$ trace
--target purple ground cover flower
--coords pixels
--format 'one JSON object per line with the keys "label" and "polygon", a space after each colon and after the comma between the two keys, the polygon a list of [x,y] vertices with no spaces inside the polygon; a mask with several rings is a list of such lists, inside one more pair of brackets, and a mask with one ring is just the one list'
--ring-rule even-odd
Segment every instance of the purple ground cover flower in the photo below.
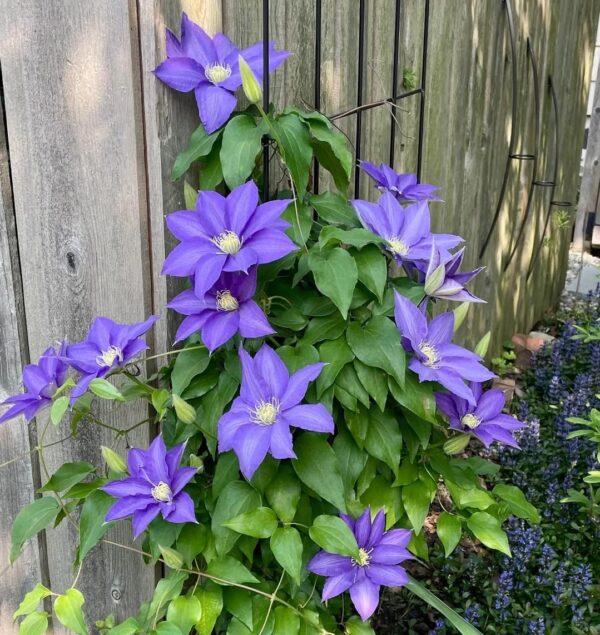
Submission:
{"label": "purple ground cover flower", "polygon": [[270,263],[285,256],[298,248],[283,231],[290,225],[280,217],[291,200],[275,200],[259,205],[258,189],[255,183],[251,181],[236,188],[226,197],[212,191],[199,191],[195,211],[178,211],[167,216],[167,224],[170,230],[181,242],[166,258],[162,273],[175,276],[195,276],[194,291],[201,298],[217,281],[222,272],[247,272],[252,265]]}
{"label": "purple ground cover flower", "polygon": [[249,338],[261,337],[275,332],[271,327],[263,311],[252,299],[256,290],[256,267],[247,274],[223,272],[213,287],[202,297],[198,297],[192,289],[185,290],[173,299],[167,306],[180,313],[187,316],[182,322],[176,334],[176,341],[180,341],[200,330],[203,343],[211,352],[226,342],[239,331],[242,337]]}
{"label": "purple ground cover flower", "polygon": [[512,432],[524,428],[525,424],[513,417],[502,413],[507,398],[501,390],[495,389],[484,391],[481,383],[473,382],[469,384],[476,403],[469,403],[464,399],[451,394],[436,393],[435,397],[439,410],[448,416],[451,428],[471,434],[476,437],[488,448],[494,440],[513,447],[520,448],[513,436]]}
{"label": "purple ground cover flower", "polygon": [[133,448],[128,452],[128,465],[130,477],[109,483],[99,488],[118,499],[110,508],[106,516],[106,522],[133,516],[132,525],[134,538],[138,537],[160,512],[166,521],[177,524],[189,522],[196,523],[193,499],[181,489],[196,475],[196,468],[179,466],[185,446],[185,442],[167,451],[166,447],[161,435],[154,439],[148,450]]}
{"label": "purple ground cover flower", "polygon": [[48,348],[41,356],[37,364],[28,364],[23,370],[23,381],[25,392],[21,394],[9,397],[1,404],[11,406],[0,418],[0,423],[23,414],[28,423],[39,411],[51,405],[53,396],[56,391],[65,381],[68,369],[68,365],[61,359],[64,354],[66,345],[62,343],[58,352],[52,347]]}
{"label": "purple ground cover flower", "polygon": [[409,580],[407,573],[399,564],[413,557],[406,548],[411,538],[411,531],[406,529],[395,529],[385,532],[385,515],[382,509],[371,522],[370,507],[356,521],[349,516],[340,515],[355,535],[359,548],[359,557],[356,559],[323,551],[318,552],[307,565],[307,569],[315,574],[328,577],[323,589],[322,600],[324,602],[348,590],[352,601],[362,620],[366,620],[373,614],[379,604],[379,591],[381,586],[397,587],[407,584]]}
{"label": "purple ground cover flower", "polygon": [[71,392],[72,402],[87,391],[90,382],[94,379],[103,377],[115,368],[123,366],[148,347],[142,337],[159,318],[155,315],[142,322],[130,325],[117,323],[107,317],[98,317],[94,321],[85,340],[79,343],[68,345],[63,358],[68,363],[82,375],[78,382]]}
{"label": "purple ground cover flower", "polygon": [[356,199],[351,202],[363,226],[384,239],[387,250],[391,252],[399,264],[406,262],[428,261],[431,251],[433,237],[438,248],[442,250],[453,248],[463,241],[461,237],[448,234],[432,234],[430,230],[430,213],[426,202],[421,202],[403,208],[391,193],[386,191],[382,194],[377,203]]}
{"label": "purple ground cover flower", "polygon": [[299,404],[305,395],[309,383],[317,378],[323,367],[323,363],[310,364],[290,375],[282,360],[272,348],[264,344],[253,359],[242,347],[239,352],[242,366],[242,380],[239,398],[235,399],[230,410],[222,416],[218,424],[218,442],[219,452],[234,451],[238,458],[241,472],[247,479],[251,478],[269,452],[275,459],[296,458],[290,426],[317,432],[334,433],[334,423],[331,415],[322,404]]}
{"label": "purple ground cover flower", "polygon": [[[194,91],[201,121],[207,133],[212,133],[223,125],[236,107],[237,101],[234,93],[242,84],[238,60],[240,54],[247,63],[261,84],[263,77],[263,43],[259,42],[241,51],[234,45],[228,37],[220,33],[211,38],[200,26],[189,20],[186,14],[182,12],[181,33],[181,42],[170,30],[166,31],[166,47],[168,59],[159,65],[154,72],[159,79],[170,87],[181,92]],[[277,51],[273,42],[269,42],[269,71],[273,72],[290,54],[285,51]]]}
{"label": "purple ground cover flower", "polygon": [[416,174],[411,173],[399,174],[387,164],[381,163],[379,167],[372,163],[367,161],[360,161],[360,169],[362,170],[375,180],[377,188],[381,190],[388,190],[401,202],[438,201],[442,200],[434,193],[439,187],[428,184],[418,184]]}
{"label": "purple ground cover flower", "polygon": [[451,342],[454,324],[454,316],[452,312],[442,313],[428,322],[423,312],[408,299],[395,291],[395,320],[402,337],[402,343],[405,349],[414,355],[409,364],[409,368],[418,375],[420,381],[434,381],[439,383],[451,392],[475,405],[477,401],[470,388],[466,385],[464,380],[485,381],[495,376],[481,364],[481,358],[474,353]]}
{"label": "purple ground cover flower", "polygon": [[433,238],[431,251],[424,279],[424,290],[427,296],[451,301],[468,302],[486,302],[467,290],[464,286],[482,271],[485,267],[480,267],[472,271],[466,272],[458,272],[464,258],[464,248],[453,255],[445,257],[438,249]]}

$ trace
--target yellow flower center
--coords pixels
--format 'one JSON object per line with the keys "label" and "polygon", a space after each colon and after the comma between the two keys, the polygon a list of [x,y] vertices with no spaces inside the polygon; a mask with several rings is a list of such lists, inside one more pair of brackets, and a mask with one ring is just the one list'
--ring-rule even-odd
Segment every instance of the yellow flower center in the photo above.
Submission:
{"label": "yellow flower center", "polygon": [[111,367],[117,358],[119,362],[123,361],[123,353],[121,348],[113,345],[111,345],[108,349],[102,352],[102,354],[96,357],[96,363],[101,367]]}
{"label": "yellow flower center", "polygon": [[239,303],[237,299],[233,296],[229,290],[218,291],[216,297],[217,309],[223,311],[236,311],[239,307]]}
{"label": "yellow flower center", "polygon": [[439,355],[437,349],[433,346],[427,342],[423,342],[419,347],[420,351],[425,358],[424,364],[429,367],[436,368],[439,361]]}
{"label": "yellow flower center", "polygon": [[468,413],[461,418],[461,424],[466,427],[470,429],[474,429],[478,427],[481,423],[481,421],[478,417],[471,413]]}
{"label": "yellow flower center", "polygon": [[359,548],[359,554],[357,558],[352,558],[352,563],[357,566],[362,567],[368,566],[370,563],[370,552],[362,548]]}
{"label": "yellow flower center", "polygon": [[265,426],[272,425],[276,422],[279,412],[280,405],[276,398],[272,398],[271,400],[266,402],[262,401],[257,403],[254,410],[251,413],[251,420],[257,424]]}
{"label": "yellow flower center", "polygon": [[387,240],[390,249],[393,253],[402,256],[408,255],[409,247],[404,241],[397,237],[392,237]]}
{"label": "yellow flower center", "polygon": [[233,255],[239,252],[243,241],[240,238],[235,232],[228,230],[211,239],[214,244],[224,253],[229,255]]}
{"label": "yellow flower center", "polygon": [[216,63],[205,68],[205,75],[208,80],[214,84],[218,84],[224,81],[230,77],[232,72],[230,65],[224,65]]}
{"label": "yellow flower center", "polygon": [[172,491],[169,485],[161,481],[157,485],[152,488],[151,493],[153,498],[158,502],[170,502],[172,498]]}

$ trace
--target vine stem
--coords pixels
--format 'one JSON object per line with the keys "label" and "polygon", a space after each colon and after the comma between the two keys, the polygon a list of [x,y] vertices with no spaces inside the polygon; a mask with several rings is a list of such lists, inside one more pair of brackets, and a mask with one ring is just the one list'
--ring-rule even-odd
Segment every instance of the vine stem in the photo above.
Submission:
{"label": "vine stem", "polygon": [[269,603],[269,607],[262,626],[260,631],[258,635],[262,635],[267,625],[268,620],[271,613],[275,597],[283,581],[286,572],[282,572],[282,574],[276,588],[272,595]]}
{"label": "vine stem", "polygon": [[177,354],[186,351],[205,349],[206,347],[203,345],[197,345],[199,346],[188,347],[180,349],[175,349],[161,353],[150,356],[144,357],[140,361],[146,361],[156,359],[161,357],[166,356]]}

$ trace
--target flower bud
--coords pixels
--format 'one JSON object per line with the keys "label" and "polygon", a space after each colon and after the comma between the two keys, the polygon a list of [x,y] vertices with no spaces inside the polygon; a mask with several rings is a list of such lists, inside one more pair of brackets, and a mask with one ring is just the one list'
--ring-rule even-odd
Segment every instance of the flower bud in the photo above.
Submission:
{"label": "flower bud", "polygon": [[120,473],[127,473],[127,466],[125,462],[120,455],[111,449],[105,446],[100,446],[102,455],[105,462],[109,469],[115,472]]}
{"label": "flower bud", "polygon": [[203,458],[193,454],[190,454],[189,459],[190,467],[195,467],[198,473],[200,474],[204,472],[204,463]]}
{"label": "flower bud", "polygon": [[424,287],[424,291],[426,295],[431,296],[435,293],[444,282],[445,274],[445,268],[443,264],[440,264],[426,279]]}
{"label": "flower bud", "polygon": [[466,302],[462,302],[458,307],[454,309],[453,314],[454,312],[454,333],[459,329],[463,322],[472,303]]}
{"label": "flower bud", "polygon": [[239,54],[238,60],[243,90],[248,100],[254,104],[259,103],[262,98],[262,89],[257,79],[252,70],[244,58]]}
{"label": "flower bud", "polygon": [[196,417],[196,413],[195,409],[178,395],[174,394],[172,396],[172,402],[177,416],[183,423],[190,424],[194,424]]}
{"label": "flower bud", "polygon": [[484,358],[488,351],[491,335],[491,331],[488,331],[481,339],[475,347],[474,351],[479,357]]}
{"label": "flower bud", "polygon": [[160,545],[157,545],[160,551],[163,559],[166,565],[172,569],[178,570],[183,566],[184,562],[183,557],[175,550],[171,548]]}
{"label": "flower bud", "polygon": [[451,455],[459,454],[461,452],[466,448],[469,443],[470,439],[470,435],[465,433],[461,433],[450,438],[444,443],[443,450],[446,454]]}

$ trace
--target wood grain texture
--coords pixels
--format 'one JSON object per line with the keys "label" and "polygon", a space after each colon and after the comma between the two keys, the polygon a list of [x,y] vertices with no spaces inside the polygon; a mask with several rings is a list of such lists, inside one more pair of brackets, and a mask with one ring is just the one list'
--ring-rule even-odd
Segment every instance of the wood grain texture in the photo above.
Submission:
{"label": "wood grain texture", "polygon": [[[48,344],[63,336],[74,342],[83,337],[95,315],[105,315],[125,323],[144,318],[145,269],[140,224],[146,213],[140,209],[140,191],[146,190],[137,165],[140,158],[136,130],[131,39],[128,5],[124,2],[81,3],[73,1],[28,4],[26,11],[20,2],[4,0],[0,20],[0,55],[2,59],[18,241],[20,249],[29,352],[34,360]],[[85,610],[90,623],[112,612],[121,617],[135,613],[140,603],[148,598],[153,586],[153,570],[142,566],[138,555],[101,546],[92,551],[77,585],[86,596]],[[64,522],[57,530],[47,532],[50,583],[54,591],[63,592],[73,582],[72,559],[77,539],[71,526]],[[46,450],[47,469],[53,473],[64,461],[87,460],[101,466],[99,445],[112,439],[89,424],[82,426],[76,441]],[[100,410],[101,416],[114,425],[127,426],[145,417],[144,410],[134,406],[113,415],[107,407]],[[125,522],[111,531],[113,540],[131,544],[131,529]],[[129,439],[132,444],[146,446],[149,433],[141,428]],[[50,442],[65,429],[47,435]]]}

